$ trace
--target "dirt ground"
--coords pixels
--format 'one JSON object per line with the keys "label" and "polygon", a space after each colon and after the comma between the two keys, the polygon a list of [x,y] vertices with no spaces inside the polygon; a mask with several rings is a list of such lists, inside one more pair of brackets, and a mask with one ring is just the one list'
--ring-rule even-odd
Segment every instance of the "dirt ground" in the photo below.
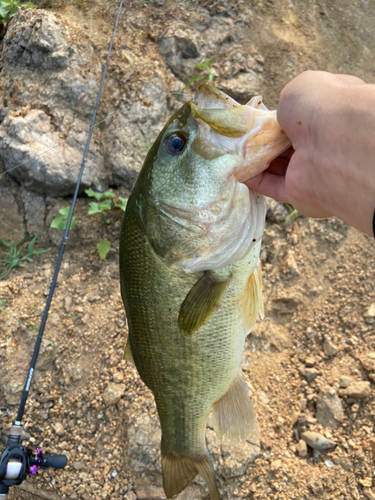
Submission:
{"label": "dirt ground", "polygon": [[[271,499],[374,500],[375,439],[374,434],[375,408],[375,242],[337,220],[315,221],[299,216],[295,222],[283,206],[270,201],[262,250],[265,315],[246,342],[242,368],[254,402],[261,435],[255,446],[257,458],[236,473],[226,465],[228,450],[217,452],[211,428],[206,431],[223,499]],[[79,200],[78,225],[65,254],[24,419],[27,441],[23,444],[69,455],[68,466],[62,471],[42,471],[11,491],[10,499],[156,500],[165,498],[161,485],[159,444],[160,434],[152,393],[142,383],[133,365],[122,358],[128,332],[119,288],[118,243],[122,212],[112,211],[108,227],[87,216],[88,199]],[[161,74],[170,89],[179,89],[180,81],[172,71],[155,67],[159,56],[154,43],[172,23],[195,26],[211,17],[230,25],[236,44],[261,61],[257,82],[268,106],[277,106],[277,97],[285,82],[306,68],[352,73],[370,82],[374,75],[372,22],[373,6],[366,1],[332,3],[321,1],[288,2],[168,1],[128,2],[119,34],[121,42],[115,49],[109,75],[109,84],[118,85],[129,73],[122,70],[121,50],[133,50],[138,60],[123,90],[129,94],[136,93],[140,81],[153,78],[154,73]],[[59,236],[49,230],[50,252],[34,258],[24,270],[16,270],[0,283],[0,379],[0,430],[7,431],[14,419],[58,253]],[[41,6],[55,10],[88,34],[99,52],[106,50],[116,7],[82,0],[75,2],[40,2]],[[225,74],[223,56],[234,65],[223,42],[223,52],[205,51],[222,85],[240,85],[241,74]],[[204,483],[198,478],[179,496],[180,500],[209,499]],[[100,262],[94,245],[105,234],[113,246],[106,260]],[[319,445],[306,444],[306,431],[319,433]],[[109,86],[102,105],[112,109]],[[86,235],[85,244],[79,244],[82,233]],[[237,86],[232,94],[241,100]],[[176,104],[171,94],[170,109]]]}

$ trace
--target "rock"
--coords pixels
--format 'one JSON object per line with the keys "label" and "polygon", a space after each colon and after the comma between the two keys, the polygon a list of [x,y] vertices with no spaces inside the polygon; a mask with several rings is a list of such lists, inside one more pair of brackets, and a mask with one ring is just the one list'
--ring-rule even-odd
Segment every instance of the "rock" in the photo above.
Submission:
{"label": "rock", "polygon": [[308,367],[313,367],[316,363],[316,359],[311,356],[307,356],[309,357],[306,357],[305,361],[305,365]]}
{"label": "rock", "polygon": [[179,80],[186,81],[190,79],[192,75],[194,67],[197,63],[197,59],[200,55],[199,48],[199,36],[191,30],[187,29],[185,30],[177,29],[177,30],[163,37],[160,44],[160,48],[161,54],[165,57],[167,65]]}
{"label": "rock", "polygon": [[323,348],[324,352],[327,356],[331,357],[338,353],[339,349],[334,345],[330,337],[325,335],[323,343]]}
{"label": "rock", "polygon": [[[19,243],[25,236],[25,232],[23,215],[18,204],[15,196],[10,190],[8,186],[0,186],[0,238],[9,243]],[[1,183],[1,176],[0,181]]]}
{"label": "rock", "polygon": [[307,447],[306,442],[302,439],[300,439],[296,446],[297,451],[299,456],[302,457],[306,457],[307,455]]}
{"label": "rock", "polygon": [[375,323],[375,303],[372,303],[362,316],[365,318],[366,323],[371,324]]}
{"label": "rock", "polygon": [[364,488],[363,491],[364,494],[368,500],[375,500],[375,493],[369,488]]}
{"label": "rock", "polygon": [[334,464],[341,466],[344,470],[348,471],[352,470],[354,466],[352,461],[349,457],[345,456],[335,456],[337,457],[332,457],[332,460]]}
{"label": "rock", "polygon": [[[150,415],[146,413],[136,413],[136,418],[134,423],[130,425],[127,431],[128,435],[128,444],[126,450],[126,455],[130,462],[135,473],[142,473],[152,467],[155,467],[155,463],[158,459],[160,455],[160,449],[161,433],[159,420],[156,415]],[[115,384],[118,388],[118,384]]]}
{"label": "rock", "polygon": [[[0,155],[8,170],[19,164],[21,165],[12,170],[12,175],[22,182],[24,187],[43,193],[47,192],[51,195],[57,195],[64,196],[72,193],[76,184],[79,166],[82,160],[82,152],[60,141],[60,135],[51,124],[50,117],[42,110],[32,109],[24,116],[13,116],[10,112],[4,120],[0,133]],[[84,172],[81,190],[93,185],[100,190],[99,174],[102,161],[98,160],[95,164],[90,158],[87,163],[87,167]],[[41,156],[41,151],[46,152]],[[76,168],[72,168],[73,164]]]}
{"label": "rock", "polygon": [[56,422],[53,426],[53,428],[55,432],[58,436],[62,436],[65,432],[63,425],[60,422]]}
{"label": "rock", "polygon": [[132,491],[128,491],[124,497],[125,498],[127,499],[125,500],[137,500],[137,495]]}
{"label": "rock", "polygon": [[85,462],[79,461],[75,461],[77,462],[73,462],[73,468],[76,470],[82,470],[86,468],[87,466]]}
{"label": "rock", "polygon": [[219,86],[221,90],[233,98],[239,103],[244,104],[249,101],[250,97],[262,94],[263,82],[262,75],[254,71],[250,70],[245,72],[241,72],[233,78],[221,81]]}
{"label": "rock", "polygon": [[298,276],[300,273],[298,266],[295,260],[294,253],[291,249],[287,249],[283,254],[278,263],[278,266],[281,273],[287,276],[291,277]]}
{"label": "rock", "polygon": [[370,371],[375,371],[375,352],[370,351],[359,357],[362,366],[365,370]]}
{"label": "rock", "polygon": [[167,94],[162,79],[154,78],[152,82],[144,84],[136,101],[125,100],[120,104],[118,112],[109,125],[106,131],[103,145],[106,159],[106,167],[112,171],[113,184],[124,186],[130,193],[146,156],[153,142],[164,125],[168,113],[167,108]]}
{"label": "rock", "polygon": [[30,235],[38,235],[38,242],[40,245],[42,241],[46,241],[45,229],[46,209],[46,204],[43,197],[35,193],[22,189],[22,195],[23,207],[25,212],[26,224],[26,229]]}
{"label": "rock", "polygon": [[114,383],[118,384],[122,382],[123,382],[124,378],[124,374],[121,372],[115,372],[113,375],[113,379]]}
{"label": "rock", "polygon": [[165,499],[165,494],[163,488],[144,482],[137,485],[136,490],[136,496],[137,500],[159,500]]}
{"label": "rock", "polygon": [[281,467],[282,461],[279,459],[271,462],[270,466],[270,470],[272,471],[276,471],[277,470]]}
{"label": "rock", "polygon": [[340,388],[347,388],[353,381],[353,379],[351,377],[347,376],[343,376],[341,377],[339,382]]}
{"label": "rock", "polygon": [[[90,119],[96,101],[100,71],[100,65],[91,45],[86,37],[72,28],[68,30],[55,14],[39,9],[20,9],[11,22],[4,38],[2,79],[0,84],[13,106],[4,118],[0,132],[0,155],[6,170],[13,169],[10,173],[27,188],[43,194],[47,192],[51,195],[68,195],[73,193],[86,142]],[[81,190],[91,186],[98,190],[106,187],[102,156],[94,139],[91,144]],[[29,210],[27,220],[29,227],[40,226]],[[68,137],[63,142],[60,135],[69,133]],[[72,37],[80,40],[80,44],[72,43]],[[38,210],[44,210],[39,199]],[[31,101],[33,95],[39,97]],[[39,222],[43,225],[44,217]]]}
{"label": "rock", "polygon": [[343,422],[344,416],[342,405],[339,397],[334,389],[331,388],[327,391],[320,391],[317,398],[316,405],[316,416],[318,423],[325,427],[336,429]]}
{"label": "rock", "polygon": [[115,404],[124,396],[126,389],[126,388],[125,384],[123,384],[109,383],[105,391],[102,395],[104,403],[107,406],[111,406]]}
{"label": "rock", "polygon": [[357,382],[352,382],[347,388],[342,390],[341,394],[346,397],[358,399],[363,399],[368,397],[371,396],[372,392],[370,384],[370,382],[366,381],[361,381]]}
{"label": "rock", "polygon": [[333,448],[336,446],[336,443],[327,438],[321,434],[313,431],[306,431],[302,433],[301,438],[312,448],[321,451]]}
{"label": "rock", "polygon": [[310,383],[318,376],[321,374],[319,370],[315,368],[306,368],[305,370],[305,374],[306,380]]}

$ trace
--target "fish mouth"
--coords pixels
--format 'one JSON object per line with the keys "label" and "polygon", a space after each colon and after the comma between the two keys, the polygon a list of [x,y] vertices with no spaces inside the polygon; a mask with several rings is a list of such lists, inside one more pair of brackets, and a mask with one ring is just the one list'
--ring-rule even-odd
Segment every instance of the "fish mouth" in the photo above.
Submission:
{"label": "fish mouth", "polygon": [[239,182],[244,182],[264,171],[274,159],[286,150],[292,143],[281,128],[276,117],[276,110],[268,110],[263,103],[262,96],[255,96],[245,105],[241,105],[218,89],[210,81],[199,86],[197,94],[190,104],[192,117],[198,122],[202,142],[212,143],[213,139],[219,149],[221,142],[226,153],[233,154],[239,154],[241,158],[240,164],[234,168],[233,174]]}

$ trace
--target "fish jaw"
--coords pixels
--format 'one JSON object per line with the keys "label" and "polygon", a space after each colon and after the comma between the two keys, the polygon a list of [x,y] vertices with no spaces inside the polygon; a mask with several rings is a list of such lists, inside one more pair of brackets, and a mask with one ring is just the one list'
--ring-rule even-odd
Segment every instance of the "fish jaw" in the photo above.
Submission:
{"label": "fish jaw", "polygon": [[244,107],[209,83],[205,83],[199,87],[197,96],[191,105],[192,116],[196,119],[199,125],[200,140],[208,144],[214,144],[218,151],[238,155],[238,163],[232,172],[239,182],[244,182],[264,171],[274,159],[287,149],[292,144],[278,123],[275,110],[268,110],[263,103],[262,96],[254,96]]}

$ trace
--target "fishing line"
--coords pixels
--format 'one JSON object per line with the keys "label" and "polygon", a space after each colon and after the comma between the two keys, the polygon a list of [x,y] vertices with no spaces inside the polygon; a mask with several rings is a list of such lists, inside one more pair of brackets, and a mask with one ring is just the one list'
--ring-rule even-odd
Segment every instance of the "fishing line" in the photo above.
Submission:
{"label": "fishing line", "polygon": [[0,458],[0,499],[5,500],[8,495],[9,487],[22,482],[28,473],[35,473],[38,468],[46,468],[50,467],[59,468],[65,467],[67,460],[66,456],[60,455],[52,456],[43,454],[39,449],[35,456],[20,444],[22,437],[22,428],[21,423],[41,343],[60,268],[68,237],[70,225],[78,195],[94,127],[101,96],[108,67],[112,48],[124,0],[121,0],[118,11],[109,47],[106,61],[101,80],[100,86],[82,161],[69,214],[65,231],[55,269],[40,327],[33,354],[21,399],[15,424],[11,428],[7,447],[2,454]]}

